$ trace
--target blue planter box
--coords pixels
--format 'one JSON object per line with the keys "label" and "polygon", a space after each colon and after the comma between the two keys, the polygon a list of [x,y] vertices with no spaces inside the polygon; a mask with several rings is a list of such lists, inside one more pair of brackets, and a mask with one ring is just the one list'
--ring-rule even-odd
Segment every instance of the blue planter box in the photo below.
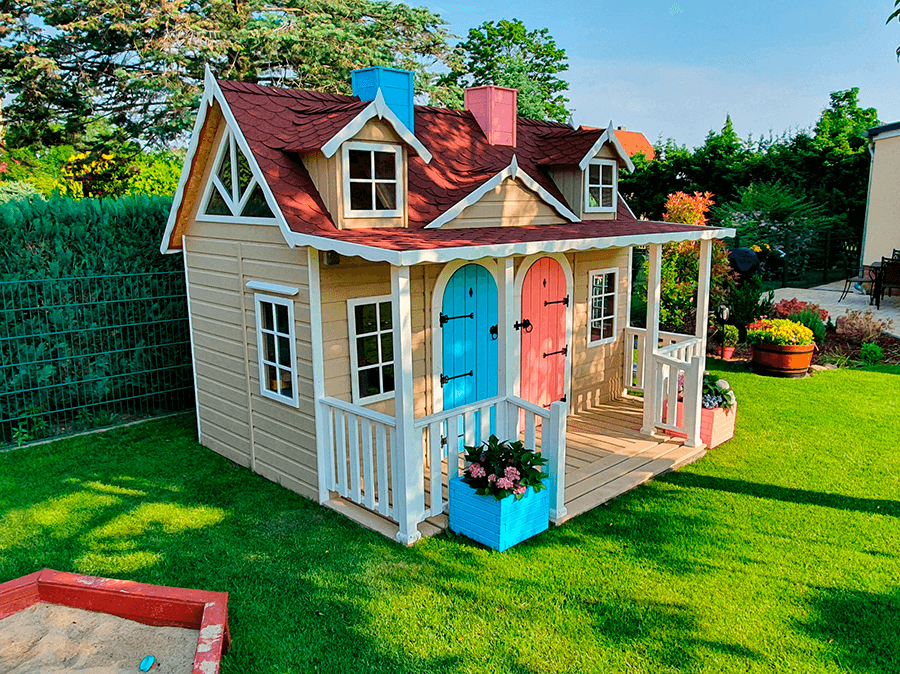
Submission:
{"label": "blue planter box", "polygon": [[548,529],[549,519],[549,490],[545,489],[537,493],[530,486],[521,500],[511,496],[499,501],[495,497],[478,495],[475,489],[466,484],[460,476],[449,482],[449,526],[451,530],[496,550],[503,551],[530,537]]}

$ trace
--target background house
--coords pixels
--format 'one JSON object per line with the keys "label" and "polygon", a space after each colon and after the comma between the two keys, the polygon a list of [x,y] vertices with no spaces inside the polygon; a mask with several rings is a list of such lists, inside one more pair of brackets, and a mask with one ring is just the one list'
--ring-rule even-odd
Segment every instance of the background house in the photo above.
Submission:
{"label": "background house", "polygon": [[878,261],[883,257],[891,257],[894,250],[900,248],[900,121],[870,129],[869,135],[872,158],[870,170],[869,184],[861,263],[865,265]]}

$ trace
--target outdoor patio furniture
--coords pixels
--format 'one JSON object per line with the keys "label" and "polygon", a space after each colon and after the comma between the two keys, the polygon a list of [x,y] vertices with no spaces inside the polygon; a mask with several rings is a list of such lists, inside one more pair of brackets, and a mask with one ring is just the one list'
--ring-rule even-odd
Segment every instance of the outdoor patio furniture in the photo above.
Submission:
{"label": "outdoor patio furniture", "polygon": [[[893,289],[900,290],[900,259],[882,257],[881,263],[878,265],[873,293],[877,309],[879,309],[886,290],[891,297]],[[875,263],[871,266],[875,267]]]}
{"label": "outdoor patio furniture", "polygon": [[873,284],[875,273],[868,269],[863,269],[862,273],[859,272],[859,247],[854,245],[845,245],[842,251],[842,255],[845,271],[845,285],[841,295],[838,301],[842,301],[856,285],[861,287],[865,284]]}
{"label": "outdoor patio furniture", "polygon": [[893,249],[892,258],[895,259],[900,259],[900,249]]}

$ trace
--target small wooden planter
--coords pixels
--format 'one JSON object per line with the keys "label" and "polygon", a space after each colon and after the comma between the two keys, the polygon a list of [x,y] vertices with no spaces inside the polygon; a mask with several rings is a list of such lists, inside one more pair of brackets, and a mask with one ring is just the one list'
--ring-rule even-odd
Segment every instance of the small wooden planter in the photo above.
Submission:
{"label": "small wooden planter", "polygon": [[[700,437],[702,442],[706,445],[707,449],[711,449],[733,438],[735,429],[737,402],[728,410],[721,408],[701,408],[701,420]],[[676,425],[683,426],[683,403],[679,402],[677,406],[677,418]],[[686,438],[687,434],[666,429],[665,433],[673,437]],[[664,401],[664,414],[668,405]]]}
{"label": "small wooden planter", "polygon": [[753,347],[752,363],[754,372],[761,375],[785,378],[798,378],[806,375],[810,366],[815,344],[805,345],[790,345],[756,344]]}
{"label": "small wooden planter", "polygon": [[530,486],[521,500],[511,496],[499,501],[492,496],[478,495],[475,489],[464,482],[461,476],[449,481],[449,529],[498,551],[503,551],[547,529],[549,525],[549,490],[545,489],[536,493]]}

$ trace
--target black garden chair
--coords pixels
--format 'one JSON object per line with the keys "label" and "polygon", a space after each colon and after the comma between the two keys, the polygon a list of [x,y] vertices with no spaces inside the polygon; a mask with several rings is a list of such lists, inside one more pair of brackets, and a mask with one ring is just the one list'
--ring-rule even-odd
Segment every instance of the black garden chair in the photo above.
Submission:
{"label": "black garden chair", "polygon": [[892,258],[882,257],[881,267],[879,271],[879,281],[876,285],[876,289],[878,296],[876,299],[876,304],[879,309],[884,297],[886,290],[889,296],[892,296],[893,289],[900,290],[900,258]]}
{"label": "black garden chair", "polygon": [[859,246],[854,244],[848,244],[843,247],[842,251],[842,255],[845,271],[845,285],[841,295],[838,301],[842,301],[853,288],[858,285],[861,287],[865,284],[872,284],[874,281],[874,276],[870,270],[864,270],[861,274],[859,271]]}

